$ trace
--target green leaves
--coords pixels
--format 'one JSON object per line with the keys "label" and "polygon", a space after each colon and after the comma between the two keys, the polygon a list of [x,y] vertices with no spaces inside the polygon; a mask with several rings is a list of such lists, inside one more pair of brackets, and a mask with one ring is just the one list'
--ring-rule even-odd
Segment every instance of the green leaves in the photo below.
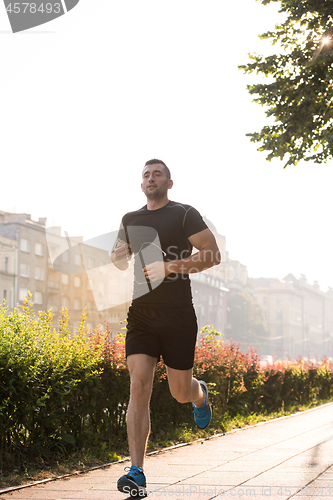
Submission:
{"label": "green leaves", "polygon": [[[333,93],[333,18],[332,3],[324,0],[308,0],[301,2],[290,0],[281,0],[281,12],[288,14],[285,22],[275,27],[275,31],[262,34],[260,38],[271,40],[272,45],[277,46],[279,50],[276,54],[266,57],[249,54],[250,62],[246,65],[238,66],[247,74],[255,73],[263,77],[269,77],[270,83],[260,83],[247,86],[249,93],[255,97],[254,101],[266,108],[266,116],[270,119],[260,132],[247,133],[253,143],[260,143],[258,150],[267,152],[267,161],[277,158],[287,160],[284,166],[296,164],[302,160],[318,163],[326,162],[333,157],[332,129],[333,121],[332,103]],[[278,0],[261,0],[263,5]]]}
{"label": "green leaves", "polygon": [[0,307],[0,445],[3,450],[13,452],[28,448],[32,452],[43,449],[74,447],[76,440],[75,435],[79,434],[81,427],[81,419],[85,417],[95,394],[93,389],[100,385],[101,365],[101,354],[103,347],[104,337],[96,341],[99,332],[88,333],[84,323],[85,316],[83,313],[81,325],[73,335],[68,334],[68,315],[64,310],[58,331],[52,328],[52,311],[35,314],[28,299],[23,306],[11,312],[5,307]]}

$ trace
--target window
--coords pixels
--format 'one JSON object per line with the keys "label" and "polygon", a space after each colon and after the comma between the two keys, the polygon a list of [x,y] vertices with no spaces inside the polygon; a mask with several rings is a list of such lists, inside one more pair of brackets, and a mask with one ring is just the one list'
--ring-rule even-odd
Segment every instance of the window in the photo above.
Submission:
{"label": "window", "polygon": [[30,251],[30,241],[22,238],[20,241],[20,247],[21,251],[29,253]]}
{"label": "window", "polygon": [[62,253],[62,260],[64,263],[68,263],[69,261],[69,253],[66,251]]}
{"label": "window", "polygon": [[87,306],[87,310],[90,312],[94,310],[94,302],[90,301],[88,301]]}
{"label": "window", "polygon": [[119,299],[118,295],[114,294],[110,295],[110,304],[117,305],[118,305]]}
{"label": "window", "polygon": [[25,288],[20,288],[19,293],[19,301],[23,302],[23,298],[28,296],[28,294],[29,290]]}
{"label": "window", "polygon": [[7,290],[4,290],[3,293],[3,299],[6,300],[7,298]]}
{"label": "window", "polygon": [[74,257],[74,262],[76,266],[81,266],[81,258],[80,254],[75,254]]}
{"label": "window", "polygon": [[75,276],[74,279],[74,286],[78,288],[82,287],[81,286],[81,278],[77,276]]}
{"label": "window", "polygon": [[50,281],[49,280],[48,285],[49,289],[54,290],[58,290],[59,288],[59,284],[58,282]]}
{"label": "window", "polygon": [[88,260],[88,269],[90,269],[94,268],[95,264],[95,262],[93,258],[89,257]]}
{"label": "window", "polygon": [[69,276],[70,275],[66,274],[63,273],[61,277],[61,283],[64,285],[68,285],[69,283]]}
{"label": "window", "polygon": [[4,272],[7,273],[8,273],[8,268],[9,258],[7,257],[5,257],[4,262]]}
{"label": "window", "polygon": [[282,325],[278,325],[276,328],[276,336],[278,337],[282,337],[283,335],[283,329]]}
{"label": "window", "polygon": [[44,269],[40,267],[35,267],[35,280],[38,280],[43,281],[44,279]]}
{"label": "window", "polygon": [[35,254],[39,256],[43,256],[44,254],[44,245],[40,243],[35,243]]}
{"label": "window", "polygon": [[77,310],[81,310],[81,300],[79,299],[74,299],[74,309]]}
{"label": "window", "polygon": [[27,277],[27,279],[30,275],[30,268],[28,264],[20,264],[20,276],[23,277]]}
{"label": "window", "polygon": [[61,304],[62,308],[70,309],[69,308],[69,301],[68,297],[63,296],[61,299]]}
{"label": "window", "polygon": [[38,304],[39,305],[43,303],[43,299],[42,292],[36,291],[34,293],[34,300],[35,304]]}
{"label": "window", "polygon": [[281,309],[277,309],[276,312],[276,320],[278,321],[282,321],[283,319],[283,311]]}

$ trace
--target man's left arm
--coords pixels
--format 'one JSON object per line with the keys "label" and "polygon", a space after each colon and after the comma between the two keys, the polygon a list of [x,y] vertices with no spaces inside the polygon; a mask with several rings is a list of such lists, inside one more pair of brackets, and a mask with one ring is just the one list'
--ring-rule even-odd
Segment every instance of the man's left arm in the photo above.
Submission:
{"label": "man's left arm", "polygon": [[188,238],[190,242],[198,251],[187,258],[168,262],[157,262],[147,265],[144,269],[145,275],[152,281],[162,279],[172,273],[187,274],[200,272],[220,263],[221,259],[220,253],[214,234],[207,228],[193,235]]}

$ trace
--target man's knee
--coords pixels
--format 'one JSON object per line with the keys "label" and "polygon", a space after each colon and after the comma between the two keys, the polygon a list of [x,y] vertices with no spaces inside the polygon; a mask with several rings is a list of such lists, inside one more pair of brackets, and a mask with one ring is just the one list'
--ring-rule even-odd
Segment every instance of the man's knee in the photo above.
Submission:
{"label": "man's knee", "polygon": [[189,392],[186,390],[179,388],[181,389],[174,390],[174,388],[171,392],[172,396],[177,400],[177,402],[184,404],[185,403],[191,402],[191,398]]}
{"label": "man's knee", "polygon": [[149,399],[152,389],[152,385],[150,381],[147,381],[140,378],[134,377],[131,380],[130,389],[131,397],[137,399]]}

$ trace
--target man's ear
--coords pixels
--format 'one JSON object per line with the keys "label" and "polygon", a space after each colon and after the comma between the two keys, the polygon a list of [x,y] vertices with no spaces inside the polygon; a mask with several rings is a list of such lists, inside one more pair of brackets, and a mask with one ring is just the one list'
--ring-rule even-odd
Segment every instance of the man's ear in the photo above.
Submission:
{"label": "man's ear", "polygon": [[169,180],[168,189],[171,189],[173,186],[173,182],[171,179]]}

